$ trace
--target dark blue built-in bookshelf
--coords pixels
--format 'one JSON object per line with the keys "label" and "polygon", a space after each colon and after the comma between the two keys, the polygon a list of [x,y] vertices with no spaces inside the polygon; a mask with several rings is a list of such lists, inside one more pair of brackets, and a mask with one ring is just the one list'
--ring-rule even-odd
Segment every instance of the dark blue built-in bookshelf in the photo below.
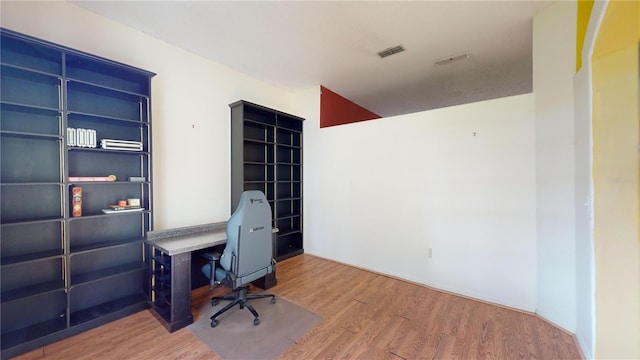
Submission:
{"label": "dark blue built-in bookshelf", "polygon": [[[4,359],[100,325],[146,308],[150,300],[148,267],[144,237],[152,227],[151,111],[150,86],[153,73],[0,28],[0,80],[1,86],[0,141],[1,235],[0,278],[1,348]],[[128,198],[140,199],[141,211],[106,214],[101,210]],[[100,148],[99,140],[105,138],[140,143],[140,149],[117,150]],[[95,138],[88,146],[83,142],[80,147],[69,138],[70,129],[93,129]],[[82,188],[81,216],[73,216],[71,194],[75,188]],[[69,177],[104,177],[115,176],[115,181],[70,181]]]}

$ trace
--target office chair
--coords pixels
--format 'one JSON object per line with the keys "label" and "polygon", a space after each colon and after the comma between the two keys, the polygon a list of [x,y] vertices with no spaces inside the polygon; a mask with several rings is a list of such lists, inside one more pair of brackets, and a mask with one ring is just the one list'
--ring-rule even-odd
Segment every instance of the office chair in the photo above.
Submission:
{"label": "office chair", "polygon": [[[212,298],[212,306],[216,306],[219,300],[233,300],[211,317],[211,327],[216,327],[218,323],[217,317],[235,306],[239,303],[241,309],[245,307],[250,310],[254,317],[254,325],[260,324],[259,315],[248,300],[271,297],[271,304],[276,302],[275,295],[269,294],[249,295],[249,283],[273,272],[275,261],[272,257],[272,247],[271,208],[264,194],[260,191],[244,191],[241,197],[237,208],[226,224],[227,240],[225,248],[219,259],[219,267],[215,267],[215,261],[216,257],[212,257],[210,263],[203,266],[202,271],[209,278],[211,285],[218,281],[234,290],[234,294]],[[212,274],[216,280],[211,279]]]}

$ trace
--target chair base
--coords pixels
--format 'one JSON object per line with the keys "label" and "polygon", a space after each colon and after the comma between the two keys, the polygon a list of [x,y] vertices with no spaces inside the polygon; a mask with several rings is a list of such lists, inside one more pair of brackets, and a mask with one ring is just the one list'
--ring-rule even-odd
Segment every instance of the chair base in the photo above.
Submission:
{"label": "chair base", "polygon": [[248,301],[253,299],[270,298],[273,305],[276,301],[275,294],[267,294],[249,295],[249,286],[245,286],[237,289],[236,293],[222,296],[216,296],[211,299],[212,306],[216,306],[219,300],[231,300],[231,303],[230,303],[210,317],[211,321],[211,327],[216,327],[218,323],[217,317],[237,305],[242,309],[245,307],[254,315],[254,326],[260,324],[259,315],[253,306]]}

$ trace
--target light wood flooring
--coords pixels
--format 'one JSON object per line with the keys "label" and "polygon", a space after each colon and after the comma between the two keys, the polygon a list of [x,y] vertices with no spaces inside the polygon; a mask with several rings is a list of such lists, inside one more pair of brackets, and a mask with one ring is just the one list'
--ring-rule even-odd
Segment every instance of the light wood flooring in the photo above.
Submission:
{"label": "light wood flooring", "polygon": [[[278,285],[268,290],[321,315],[324,320],[280,355],[279,359],[534,359],[582,359],[574,337],[534,315],[457,296],[305,254],[279,263],[277,270]],[[146,310],[22,355],[19,359],[218,359],[219,357],[185,328],[169,334],[148,310]],[[215,294],[228,292],[225,288],[209,292],[207,286],[193,291],[192,309],[196,320],[204,316],[197,310]]]}

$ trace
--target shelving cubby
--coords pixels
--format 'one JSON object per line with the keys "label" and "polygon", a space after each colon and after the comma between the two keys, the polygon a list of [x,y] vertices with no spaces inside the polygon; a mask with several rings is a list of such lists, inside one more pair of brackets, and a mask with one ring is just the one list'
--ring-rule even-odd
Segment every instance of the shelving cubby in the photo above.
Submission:
{"label": "shelving cubby", "polygon": [[[148,262],[143,238],[153,225],[152,199],[150,85],[152,73],[1,28],[0,33],[0,187],[2,203],[0,216],[2,233],[0,263],[1,303],[1,352],[5,359],[148,307],[150,295]],[[96,130],[95,147],[75,147],[67,128]],[[128,198],[140,198],[142,211],[106,214],[101,210]],[[101,138],[139,142],[143,149],[127,150],[107,150],[99,148]],[[83,187],[82,216],[73,217],[71,192],[76,187]],[[69,177],[103,177],[115,174],[116,182],[70,181]],[[130,181],[129,177],[144,177],[144,181]]]}
{"label": "shelving cubby", "polygon": [[152,254],[152,260],[153,282],[151,287],[153,295],[153,307],[157,314],[159,314],[169,325],[173,322],[171,318],[172,293],[171,288],[172,277],[171,264],[171,257],[158,249],[154,249]]}

